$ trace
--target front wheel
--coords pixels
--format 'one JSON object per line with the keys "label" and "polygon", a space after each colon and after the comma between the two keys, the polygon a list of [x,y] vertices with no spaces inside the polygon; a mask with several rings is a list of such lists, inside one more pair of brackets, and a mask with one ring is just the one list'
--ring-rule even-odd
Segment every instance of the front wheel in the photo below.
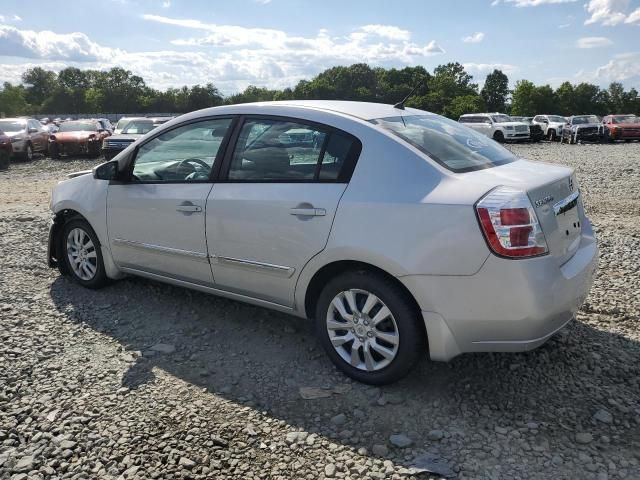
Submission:
{"label": "front wheel", "polygon": [[556,140],[556,135],[555,130],[549,128],[547,136],[548,141],[552,142]]}
{"label": "front wheel", "polygon": [[5,150],[0,150],[0,170],[6,170],[9,168],[10,164],[10,153]]}
{"label": "front wheel", "polygon": [[496,131],[493,136],[493,139],[498,142],[500,143],[504,143],[505,139],[504,134],[500,131]]}
{"label": "front wheel", "polygon": [[106,274],[99,242],[97,236],[91,227],[85,220],[79,219],[75,219],[65,223],[62,233],[62,250],[67,270],[76,282],[87,288],[96,289],[105,285],[108,281]]}
{"label": "front wheel", "polygon": [[24,159],[28,161],[32,161],[33,159],[33,148],[31,144],[32,143],[28,143],[24,154]]}
{"label": "front wheel", "polygon": [[408,294],[392,281],[382,276],[366,271],[345,273],[331,280],[321,292],[317,306],[315,320],[318,337],[327,354],[336,367],[350,377],[361,382],[376,385],[392,383],[406,376],[425,349],[426,342],[420,314]]}

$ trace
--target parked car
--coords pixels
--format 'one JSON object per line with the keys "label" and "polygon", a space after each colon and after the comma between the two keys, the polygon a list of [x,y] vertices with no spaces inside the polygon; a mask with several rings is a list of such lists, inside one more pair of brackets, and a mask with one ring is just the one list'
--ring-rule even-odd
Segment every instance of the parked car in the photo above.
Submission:
{"label": "parked car", "polygon": [[[129,273],[313,319],[321,343],[337,368],[359,381],[381,385],[401,378],[427,349],[432,359],[446,361],[464,352],[529,350],[538,347],[571,320],[589,292],[597,262],[597,247],[592,227],[584,211],[576,176],[571,168],[519,159],[499,144],[457,122],[421,110],[368,103],[328,101],[290,101],[209,108],[178,117],[133,143],[109,162],[55,185],[50,205],[55,215],[49,238],[49,264],[87,288],[98,288]],[[280,137],[302,129],[316,132],[324,141],[300,146],[281,143]]]}
{"label": "parked car", "polygon": [[21,157],[27,160],[32,160],[34,153],[38,153],[47,154],[47,146],[48,132],[37,120],[30,118],[4,118],[0,120],[0,128],[11,140],[13,155]]}
{"label": "parked car", "polygon": [[104,139],[102,145],[102,153],[107,160],[111,159],[136,140],[157,127],[151,118],[140,117],[142,118],[131,118],[126,124],[120,134],[115,134]]}
{"label": "parked car", "polygon": [[163,124],[175,118],[174,116],[157,116],[153,117],[147,117],[145,118],[150,118],[153,122],[155,126],[158,126]]}
{"label": "parked car", "polygon": [[640,140],[640,118],[632,114],[628,114],[626,115],[609,115],[604,117],[602,121],[603,127],[603,135],[605,140],[612,142],[619,140],[623,140],[629,142],[633,140]]}
{"label": "parked car", "polygon": [[5,170],[9,168],[11,156],[13,152],[12,147],[11,140],[9,136],[0,131],[0,170]]}
{"label": "parked car", "polygon": [[54,134],[49,137],[49,150],[51,158],[58,159],[63,155],[87,155],[95,157],[100,156],[100,148],[103,139],[109,135],[109,134],[97,120],[78,120],[76,121],[66,121],[61,124],[59,130]]}
{"label": "parked car", "polygon": [[512,121],[520,122],[525,123],[529,125],[530,141],[534,142],[538,142],[545,138],[545,135],[540,125],[536,123],[533,123],[533,117],[515,116],[511,116]]}
{"label": "parked car", "polygon": [[545,136],[549,141],[554,141],[559,140],[563,128],[567,121],[567,118],[557,115],[537,115],[532,119],[532,123],[539,125],[542,129]]}
{"label": "parked car", "polygon": [[467,114],[463,115],[459,118],[459,122],[501,143],[507,141],[525,141],[530,139],[529,125],[525,123],[512,121],[508,115],[496,113],[482,113],[478,114]]}
{"label": "parked car", "polygon": [[585,140],[594,142],[601,141],[603,137],[600,121],[596,115],[576,115],[568,118],[560,137],[560,143],[569,142],[571,145]]}

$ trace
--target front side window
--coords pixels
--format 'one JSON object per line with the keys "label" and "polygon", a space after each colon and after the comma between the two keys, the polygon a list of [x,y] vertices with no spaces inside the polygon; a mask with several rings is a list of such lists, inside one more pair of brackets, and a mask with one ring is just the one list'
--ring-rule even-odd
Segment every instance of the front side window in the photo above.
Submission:
{"label": "front side window", "polygon": [[242,126],[229,170],[228,179],[232,181],[269,182],[339,181],[347,163],[354,157],[357,141],[350,136],[332,130],[293,121],[268,119],[249,119]]}
{"label": "front side window", "polygon": [[490,118],[492,118],[493,122],[498,123],[505,123],[510,122],[512,121],[510,117],[506,115],[494,115]]}
{"label": "front side window", "polygon": [[155,128],[153,122],[149,121],[138,121],[135,120],[128,122],[122,130],[121,134],[144,134],[148,133]]}
{"label": "front side window", "polygon": [[494,141],[470,128],[459,123],[434,114],[389,117],[377,119],[371,122],[391,132],[403,140],[425,153],[434,160],[449,170],[459,173],[488,168],[512,162],[516,159],[511,152]]}
{"label": "front side window", "polygon": [[208,180],[216,157],[232,120],[228,119],[212,119],[189,124],[165,132],[139,147],[132,170],[132,179],[141,182],[159,183],[168,182],[172,183],[204,181]]}

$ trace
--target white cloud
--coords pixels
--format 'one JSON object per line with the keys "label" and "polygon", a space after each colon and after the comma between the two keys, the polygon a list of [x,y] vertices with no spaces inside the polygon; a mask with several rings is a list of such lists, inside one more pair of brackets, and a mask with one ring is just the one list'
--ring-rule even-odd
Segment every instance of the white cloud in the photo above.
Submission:
{"label": "white cloud", "polygon": [[94,61],[109,59],[118,54],[118,50],[100,46],[91,40],[83,33],[78,32],[67,34],[59,34],[49,31],[43,31],[37,32],[29,30],[20,30],[12,26],[0,25],[0,55],[30,58],[39,58],[51,60]]}
{"label": "white cloud", "polygon": [[255,2],[256,3],[264,5],[270,4],[272,0],[254,0]]}
{"label": "white cloud", "polygon": [[626,18],[625,23],[628,24],[639,24],[640,26],[640,7],[635,10]]}
{"label": "white cloud", "polygon": [[11,22],[18,22],[22,21],[22,18],[20,16],[13,14],[15,15],[8,16],[0,15],[0,23]]}
{"label": "white cloud", "polygon": [[567,28],[571,26],[571,23],[564,23],[566,24],[562,24],[558,25],[558,28],[561,29]]}
{"label": "white cloud", "polygon": [[[639,9],[627,16],[627,12],[630,0],[590,0],[585,6],[586,11],[589,13],[590,17],[585,21],[585,25],[594,24],[601,24],[605,26],[614,26],[624,22],[628,23],[633,23],[636,13]],[[631,22],[627,19],[632,19]]]}
{"label": "white cloud", "polygon": [[146,20],[200,31],[202,36],[173,41],[176,46],[204,47],[153,52],[136,52],[106,47],[93,41],[83,33],[60,34],[48,31],[36,32],[0,24],[0,55],[28,59],[18,65],[13,61],[0,66],[0,81],[18,81],[22,72],[31,66],[40,65],[57,71],[67,66],[102,70],[120,66],[142,76],[152,86],[157,88],[213,82],[225,93],[237,92],[250,84],[278,88],[295,85],[300,79],[308,78],[332,66],[364,62],[374,65],[392,66],[420,64],[425,58],[445,52],[434,40],[424,44],[411,41],[411,33],[394,26],[368,25],[356,29],[344,36],[332,36],[328,30],[321,30],[314,36],[292,36],[281,30],[245,28],[240,26],[207,24],[197,20],[181,20],[158,16],[146,16]]}
{"label": "white cloud", "polygon": [[578,0],[494,0],[490,6],[495,6],[501,3],[507,4],[511,4],[517,7],[533,7],[548,4],[575,3]]}
{"label": "white cloud", "polygon": [[364,32],[370,34],[376,35],[383,38],[387,38],[393,40],[397,40],[408,41],[411,37],[411,33],[408,31],[395,26],[374,24],[372,25],[366,25],[359,28]]}
{"label": "white cloud", "polygon": [[500,70],[507,75],[512,74],[518,71],[520,69],[518,67],[510,64],[496,63],[476,63],[470,62],[468,63],[463,63],[465,70],[469,73],[473,75],[479,75],[491,73],[494,69]]}
{"label": "white cloud", "polygon": [[630,84],[635,84],[636,89],[640,83],[640,52],[630,52],[616,55],[606,64],[598,68],[593,75],[594,79],[603,83],[616,82],[626,82]]}
{"label": "white cloud", "polygon": [[165,0],[164,2],[163,0],[161,7],[164,9],[170,8],[171,5],[171,1],[169,0]]}
{"label": "white cloud", "polygon": [[603,37],[584,37],[577,40],[576,43],[577,48],[584,49],[588,49],[604,47],[609,46],[614,44],[609,38]]}
{"label": "white cloud", "polygon": [[466,43],[478,43],[482,42],[485,36],[486,35],[482,32],[476,32],[468,36],[462,37],[462,41]]}

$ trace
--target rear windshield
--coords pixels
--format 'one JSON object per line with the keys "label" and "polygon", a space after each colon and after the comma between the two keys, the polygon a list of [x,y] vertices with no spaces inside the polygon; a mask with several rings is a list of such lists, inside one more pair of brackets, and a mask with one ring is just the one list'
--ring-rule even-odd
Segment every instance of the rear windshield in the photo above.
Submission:
{"label": "rear windshield", "polygon": [[370,121],[388,130],[421,151],[446,168],[456,173],[460,173],[489,168],[517,160],[512,153],[491,139],[459,123],[437,115],[428,115],[415,115],[391,117],[377,119]]}

